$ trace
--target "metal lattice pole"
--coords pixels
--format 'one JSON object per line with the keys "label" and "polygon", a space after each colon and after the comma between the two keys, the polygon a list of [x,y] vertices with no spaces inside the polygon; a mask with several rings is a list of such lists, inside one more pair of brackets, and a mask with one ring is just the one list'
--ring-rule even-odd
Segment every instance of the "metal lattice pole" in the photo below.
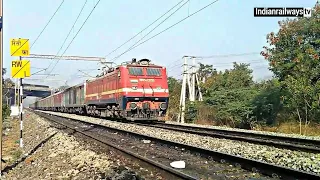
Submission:
{"label": "metal lattice pole", "polygon": [[188,66],[187,61],[187,57],[184,56],[183,59],[184,59],[183,70],[183,79],[181,91],[180,108],[180,118],[179,118],[181,123],[184,123],[185,121],[185,106],[186,92],[187,76],[188,76],[187,67]]}

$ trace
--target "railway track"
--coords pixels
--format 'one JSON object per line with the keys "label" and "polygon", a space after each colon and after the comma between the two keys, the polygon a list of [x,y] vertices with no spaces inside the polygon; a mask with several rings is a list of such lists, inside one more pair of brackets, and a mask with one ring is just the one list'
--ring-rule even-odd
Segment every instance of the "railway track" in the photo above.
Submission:
{"label": "railway track", "polygon": [[280,136],[269,135],[265,134],[261,134],[250,132],[235,131],[229,130],[219,129],[207,128],[203,127],[189,126],[176,124],[162,123],[154,124],[134,123],[138,125],[145,126],[159,128],[176,131],[188,133],[212,137],[229,139],[236,140],[265,145],[268,145],[281,148],[316,153],[320,153],[320,140],[314,140],[297,138]]}
{"label": "railway track", "polygon": [[[131,132],[105,126],[82,121],[76,119],[61,117],[57,115],[49,115],[40,111],[35,113],[51,120],[61,119],[59,121],[64,123],[69,122],[80,122],[88,126],[92,126],[92,129],[102,129],[104,134],[109,132],[122,134],[139,139],[139,143],[142,139],[146,139],[151,140],[153,145],[161,147],[162,146],[171,146],[171,150],[175,151],[180,148],[180,153],[183,151],[187,151],[189,155],[194,154],[198,155],[200,159],[200,157],[209,159],[208,163],[209,162],[220,162],[220,164],[227,164],[239,169],[241,173],[248,174],[248,171],[253,172],[271,177],[274,177],[282,179],[319,179],[320,177],[315,174],[292,169],[271,164],[263,162],[232,155],[197,147],[179,143],[161,139],[149,136],[135,132]],[[173,174],[177,176],[181,179],[197,179],[197,177],[190,176],[188,173],[183,173],[182,171],[178,171],[159,162],[150,160],[151,159],[141,155],[135,155],[135,152],[129,151],[128,153],[145,161],[163,170],[168,171]],[[128,151],[130,145],[140,146],[125,140],[125,147],[121,150]],[[73,125],[73,129],[82,133],[87,136],[93,136],[88,133],[88,129],[84,132],[78,128],[75,129]],[[215,170],[211,169],[203,172],[207,173]],[[163,155],[173,153],[169,151],[162,154]],[[122,139],[117,139],[116,141],[122,141]],[[97,140],[107,143],[100,139]],[[72,128],[72,125],[69,125],[69,128]],[[114,145],[116,149],[118,145]],[[141,148],[137,150],[141,152]],[[196,173],[191,171],[191,174]],[[157,144],[163,144],[160,146]],[[148,152],[142,152],[146,154]],[[196,169],[196,166],[192,167]],[[245,169],[247,172],[243,172]],[[160,149],[159,153],[160,151],[164,149]],[[95,137],[91,137],[95,139]],[[137,143],[138,141],[134,142]]]}
{"label": "railway track", "polygon": [[[152,168],[157,170],[155,171],[162,171],[163,178],[164,177],[170,179],[180,179],[195,180],[196,178],[178,171],[172,168],[159,163],[151,159],[142,156],[124,148],[120,147],[115,143],[110,142],[105,139],[104,137],[90,132],[90,129],[93,129],[95,125],[90,124],[88,123],[84,123],[80,124],[70,123],[69,119],[44,113],[38,112],[33,112],[36,114],[47,119],[48,120],[52,122],[65,127],[72,130],[74,132],[80,133],[80,134],[92,139],[126,154],[130,157],[146,163],[154,167]],[[88,126],[83,126],[82,124],[86,124]]]}

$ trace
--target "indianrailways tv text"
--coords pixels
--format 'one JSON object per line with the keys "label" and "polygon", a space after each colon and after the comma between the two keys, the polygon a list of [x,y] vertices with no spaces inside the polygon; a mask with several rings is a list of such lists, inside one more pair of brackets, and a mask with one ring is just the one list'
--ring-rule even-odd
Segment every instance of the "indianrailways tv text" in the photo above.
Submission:
{"label": "indianrailways tv text", "polygon": [[257,17],[311,17],[312,8],[293,8],[285,7],[279,8],[281,7],[276,8],[266,7],[258,7],[254,8],[254,16]]}

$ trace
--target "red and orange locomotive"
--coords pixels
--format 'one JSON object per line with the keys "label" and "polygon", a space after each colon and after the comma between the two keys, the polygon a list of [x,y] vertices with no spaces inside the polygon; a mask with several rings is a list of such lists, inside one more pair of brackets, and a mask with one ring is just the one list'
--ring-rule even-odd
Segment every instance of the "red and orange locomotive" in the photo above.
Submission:
{"label": "red and orange locomotive", "polygon": [[167,109],[169,98],[168,86],[166,68],[161,66],[155,65],[150,63],[150,60],[144,59],[137,61],[134,59],[130,62],[124,63],[116,68],[110,69],[104,76],[91,80],[87,80],[85,83],[71,87],[67,89],[37,101],[29,107],[36,109],[74,113],[93,116],[123,118],[129,120],[158,120],[165,116]]}

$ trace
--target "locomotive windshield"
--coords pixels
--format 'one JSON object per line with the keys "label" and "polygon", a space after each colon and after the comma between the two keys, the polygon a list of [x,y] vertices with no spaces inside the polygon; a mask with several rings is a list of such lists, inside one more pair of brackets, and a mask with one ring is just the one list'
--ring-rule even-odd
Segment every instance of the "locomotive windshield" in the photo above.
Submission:
{"label": "locomotive windshield", "polygon": [[139,67],[129,67],[128,70],[129,70],[129,74],[131,75],[140,76],[138,75],[143,75],[143,69]]}
{"label": "locomotive windshield", "polygon": [[[129,74],[135,76],[141,76],[145,75],[145,74],[142,67],[128,67]],[[145,68],[146,70],[146,75],[149,76],[161,76],[161,68]]]}
{"label": "locomotive windshield", "polygon": [[147,75],[150,76],[161,76],[161,73],[160,68],[147,68]]}

